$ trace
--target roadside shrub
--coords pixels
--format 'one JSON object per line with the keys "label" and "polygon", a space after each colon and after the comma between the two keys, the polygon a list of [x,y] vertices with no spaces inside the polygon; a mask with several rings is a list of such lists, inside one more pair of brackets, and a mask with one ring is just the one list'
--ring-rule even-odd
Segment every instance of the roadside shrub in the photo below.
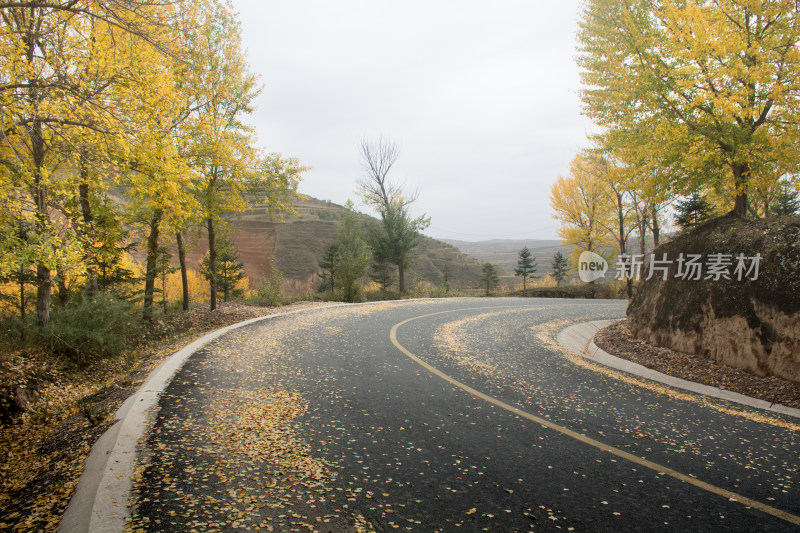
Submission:
{"label": "roadside shrub", "polygon": [[34,322],[30,314],[25,319],[15,316],[3,319],[0,323],[0,332],[3,342],[13,345],[19,345],[30,338],[31,332],[34,326]]}
{"label": "roadside shrub", "polygon": [[281,286],[281,293],[285,304],[299,301],[304,301],[313,300],[314,287],[317,276],[313,275],[303,281],[284,277]]}
{"label": "roadside shrub", "polygon": [[619,282],[610,282],[608,283],[599,283],[591,284],[587,283],[563,285],[552,287],[541,287],[529,288],[524,291],[520,290],[511,294],[512,296],[533,297],[570,298],[601,299],[614,299],[625,298],[623,285]]}
{"label": "roadside shrub", "polygon": [[48,346],[54,354],[66,357],[82,366],[92,359],[105,358],[119,355],[127,346],[127,337],[133,327],[132,304],[110,295],[101,294],[92,299],[81,299],[71,302],[66,307],[52,311],[50,324],[44,328],[33,328],[33,342]]}
{"label": "roadside shrub", "polygon": [[283,273],[276,268],[273,268],[268,278],[262,276],[259,280],[256,290],[255,298],[251,298],[250,301],[258,305],[274,307],[283,305],[284,299],[281,291],[281,287],[283,279]]}

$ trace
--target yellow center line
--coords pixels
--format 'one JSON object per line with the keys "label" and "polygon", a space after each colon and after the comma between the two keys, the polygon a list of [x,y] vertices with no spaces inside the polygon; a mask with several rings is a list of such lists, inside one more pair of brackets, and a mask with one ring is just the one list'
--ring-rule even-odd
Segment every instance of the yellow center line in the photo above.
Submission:
{"label": "yellow center line", "polygon": [[720,487],[711,484],[619,449],[596,440],[540,417],[527,412],[481,392],[453,378],[422,360],[399,343],[396,336],[398,328],[412,321],[446,313],[478,309],[472,308],[437,312],[410,318],[393,326],[390,331],[390,339],[393,345],[413,361],[451,384],[469,393],[474,396],[519,416],[544,426],[593,447],[652,470],[661,475],[666,475],[726,498],[730,501],[735,501],[796,525],[800,525],[800,517]]}

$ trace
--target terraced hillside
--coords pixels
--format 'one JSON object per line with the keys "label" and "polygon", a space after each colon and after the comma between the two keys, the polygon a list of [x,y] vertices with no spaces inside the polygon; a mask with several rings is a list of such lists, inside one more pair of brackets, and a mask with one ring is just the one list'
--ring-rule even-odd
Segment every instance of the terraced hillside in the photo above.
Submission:
{"label": "terraced hillside", "polygon": [[[325,248],[336,239],[336,227],[344,208],[332,203],[311,198],[294,203],[300,217],[288,216],[282,221],[271,220],[267,217],[264,205],[254,205],[245,212],[229,217],[231,237],[239,250],[252,287],[258,283],[259,278],[269,273],[273,254],[278,268],[283,272],[284,278],[304,282],[316,275],[319,270],[318,265]],[[414,277],[438,285],[443,267],[448,264],[451,274],[451,287],[470,288],[480,286],[481,267],[479,262],[451,245],[424,236],[416,251],[416,264],[411,268],[407,279]],[[191,239],[187,257],[190,268],[195,268],[207,250],[205,235],[201,232],[202,236]]]}

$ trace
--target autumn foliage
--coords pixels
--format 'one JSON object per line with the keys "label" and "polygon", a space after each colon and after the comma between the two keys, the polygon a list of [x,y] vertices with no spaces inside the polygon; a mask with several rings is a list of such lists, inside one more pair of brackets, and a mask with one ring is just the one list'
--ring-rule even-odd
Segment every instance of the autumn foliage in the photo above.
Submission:
{"label": "autumn foliage", "polygon": [[[260,89],[257,77],[250,71],[241,46],[239,23],[230,3],[224,0],[180,1],[171,0],[98,2],[57,0],[50,2],[7,2],[0,11],[0,277],[16,293],[13,302],[23,320],[35,301],[36,323],[46,327],[54,304],[64,305],[78,295],[92,298],[109,291],[128,298],[140,294],[145,317],[150,317],[157,298],[160,262],[167,243],[195,224],[207,228],[211,269],[215,269],[215,236],[221,230],[223,213],[244,209],[247,195],[266,201],[270,216],[289,210],[304,168],[297,160],[255,149],[255,135],[245,120]],[[126,261],[126,253],[136,244],[146,257],[144,272],[138,279]],[[213,308],[216,296],[215,276],[210,276],[210,300]]]}
{"label": "autumn foliage", "polygon": [[[661,212],[677,199],[700,194],[721,214],[733,211],[739,217],[765,217],[781,213],[781,196],[799,189],[798,172],[800,129],[800,13],[795,2],[780,0],[757,2],[741,0],[632,0],[590,0],[584,4],[578,36],[578,63],[582,70],[584,112],[599,126],[599,133],[592,137],[593,155],[578,155],[567,178],[553,189],[553,201],[567,241],[586,246],[594,228],[587,229],[590,210],[583,209],[583,224],[575,224],[574,209],[563,209],[570,199],[593,187],[578,173],[590,158],[602,158],[614,172],[590,177],[604,183],[611,220],[605,233],[619,249],[627,234],[638,234],[643,249],[648,226],[654,243],[658,245]],[[574,187],[578,179],[584,191],[566,191]]]}

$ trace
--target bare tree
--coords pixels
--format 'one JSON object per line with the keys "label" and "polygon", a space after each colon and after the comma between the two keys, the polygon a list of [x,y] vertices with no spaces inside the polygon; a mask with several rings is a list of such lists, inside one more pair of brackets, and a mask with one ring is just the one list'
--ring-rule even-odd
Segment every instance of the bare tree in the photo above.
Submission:
{"label": "bare tree", "polygon": [[360,144],[360,151],[362,159],[362,164],[365,175],[357,181],[359,192],[366,204],[371,206],[381,213],[386,211],[391,204],[398,203],[406,206],[418,198],[417,191],[408,196],[403,195],[402,187],[389,181],[388,174],[399,156],[399,148],[396,142],[380,135],[374,140],[363,138]]}
{"label": "bare tree", "polygon": [[407,206],[418,198],[418,190],[408,196],[404,194],[402,186],[389,181],[388,174],[398,157],[400,150],[394,141],[378,136],[376,140],[362,139],[360,149],[365,175],[357,181],[359,192],[365,204],[372,206],[381,215],[381,224],[373,229],[370,239],[370,245],[375,256],[385,258],[398,268],[398,284],[401,295],[405,290],[404,275],[405,271],[413,262],[413,251],[420,241],[419,233],[429,225],[430,219],[424,215],[412,219]]}

